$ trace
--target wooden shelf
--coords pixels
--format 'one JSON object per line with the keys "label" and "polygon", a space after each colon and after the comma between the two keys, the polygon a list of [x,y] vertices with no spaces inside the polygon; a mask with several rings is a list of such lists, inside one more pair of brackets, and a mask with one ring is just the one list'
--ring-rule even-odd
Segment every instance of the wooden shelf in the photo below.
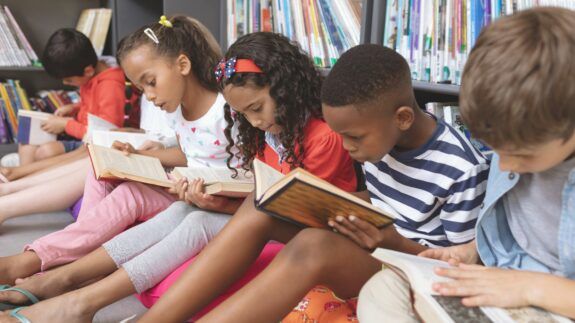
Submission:
{"label": "wooden shelf", "polygon": [[459,95],[460,85],[434,83],[419,81],[412,81],[413,87],[416,90],[450,95],[457,96]]}
{"label": "wooden shelf", "polygon": [[4,71],[11,72],[44,72],[44,68],[43,67],[31,66],[0,66],[0,72],[6,72]]}

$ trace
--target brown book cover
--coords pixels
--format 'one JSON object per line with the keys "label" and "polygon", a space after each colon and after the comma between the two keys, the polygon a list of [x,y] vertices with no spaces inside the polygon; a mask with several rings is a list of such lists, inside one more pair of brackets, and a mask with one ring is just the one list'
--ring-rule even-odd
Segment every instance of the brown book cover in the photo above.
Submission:
{"label": "brown book cover", "polygon": [[392,210],[382,210],[363,200],[327,182],[300,168],[295,169],[285,176],[264,163],[256,159],[254,165],[256,192],[256,206],[270,215],[304,226],[323,228],[328,228],[328,221],[339,215],[345,216],[354,215],[380,228],[393,223],[394,216]]}

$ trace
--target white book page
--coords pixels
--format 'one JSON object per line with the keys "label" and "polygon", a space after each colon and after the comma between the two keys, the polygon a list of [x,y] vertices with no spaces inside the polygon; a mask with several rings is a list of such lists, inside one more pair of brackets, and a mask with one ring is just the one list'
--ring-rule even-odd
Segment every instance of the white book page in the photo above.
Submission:
{"label": "white book page", "polygon": [[284,175],[270,166],[261,161],[254,158],[253,165],[255,176],[256,184],[255,182],[256,190],[256,200],[260,200],[264,193],[273,185],[284,177]]}
{"label": "white book page", "polygon": [[551,313],[541,309],[530,307],[507,309],[492,307],[482,307],[481,309],[493,322],[510,323],[529,323],[533,322],[542,323],[568,323],[572,321],[567,318]]}
{"label": "white book page", "polygon": [[252,172],[245,174],[245,170],[238,170],[238,176],[232,179],[233,171],[227,168],[223,168],[195,167],[191,168],[183,167],[177,167],[173,170],[179,173],[183,177],[185,177],[189,180],[200,178],[204,180],[205,184],[210,184],[220,182],[254,183],[254,181]]}
{"label": "white book page", "polygon": [[378,248],[371,255],[384,262],[394,266],[400,269],[405,273],[414,289],[423,294],[429,294],[436,295],[437,293],[432,290],[432,284],[438,282],[444,282],[452,280],[435,274],[434,269],[438,267],[449,267],[449,264],[445,262],[433,259],[415,256],[386,249]]}
{"label": "white book page", "polygon": [[165,181],[167,180],[167,176],[159,160],[155,158],[133,154],[126,156],[120,151],[99,146],[93,145],[94,149],[97,153],[102,165],[103,171],[110,170],[115,170],[127,174]]}
{"label": "white book page", "polygon": [[152,140],[157,141],[160,139],[155,136],[143,133],[124,132],[103,130],[96,130],[92,132],[91,143],[97,145],[107,147],[112,147],[112,144],[116,141],[127,143],[131,144],[134,148],[138,149],[148,140]]}

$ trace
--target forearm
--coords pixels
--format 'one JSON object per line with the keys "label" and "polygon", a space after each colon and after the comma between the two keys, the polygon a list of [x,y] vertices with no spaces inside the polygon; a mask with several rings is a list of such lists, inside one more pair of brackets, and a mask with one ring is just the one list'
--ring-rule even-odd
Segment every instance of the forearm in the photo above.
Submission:
{"label": "forearm", "polygon": [[157,150],[153,150],[137,151],[138,154],[156,157],[160,160],[163,166],[168,167],[185,167],[187,164],[187,160],[185,154],[181,151],[179,147],[174,147],[170,148]]}
{"label": "forearm", "polygon": [[219,210],[223,213],[232,215],[236,213],[236,212],[244,201],[244,199],[229,199],[228,202],[225,207],[221,210]]}
{"label": "forearm", "polygon": [[406,253],[415,255],[427,249],[428,248],[424,246],[399,234],[393,226],[394,225],[390,225],[384,232],[385,238],[380,247],[394,250]]}
{"label": "forearm", "polygon": [[533,273],[532,282],[532,286],[526,288],[527,298],[530,305],[542,308],[551,312],[566,316],[572,319],[575,318],[575,298],[572,296],[575,295],[575,281],[570,279],[565,278],[549,274]]}

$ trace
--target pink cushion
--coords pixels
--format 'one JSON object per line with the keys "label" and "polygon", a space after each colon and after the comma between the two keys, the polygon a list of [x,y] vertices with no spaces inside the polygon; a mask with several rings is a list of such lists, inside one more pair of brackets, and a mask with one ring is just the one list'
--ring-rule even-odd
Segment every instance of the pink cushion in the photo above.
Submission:
{"label": "pink cushion", "polygon": [[82,203],[82,197],[78,200],[68,209],[75,221],[77,218],[79,214]]}
{"label": "pink cushion", "polygon": [[[264,248],[262,252],[255,262],[241,279],[233,284],[228,290],[218,297],[202,310],[195,315],[191,320],[197,320],[224,301],[245,285],[267,267],[267,266],[279,252],[283,248],[283,244],[277,243],[268,243]],[[181,275],[193,261],[196,258],[194,257],[183,264],[157,285],[141,294],[136,295],[142,303],[142,304],[148,308],[152,307],[159,299]]]}

